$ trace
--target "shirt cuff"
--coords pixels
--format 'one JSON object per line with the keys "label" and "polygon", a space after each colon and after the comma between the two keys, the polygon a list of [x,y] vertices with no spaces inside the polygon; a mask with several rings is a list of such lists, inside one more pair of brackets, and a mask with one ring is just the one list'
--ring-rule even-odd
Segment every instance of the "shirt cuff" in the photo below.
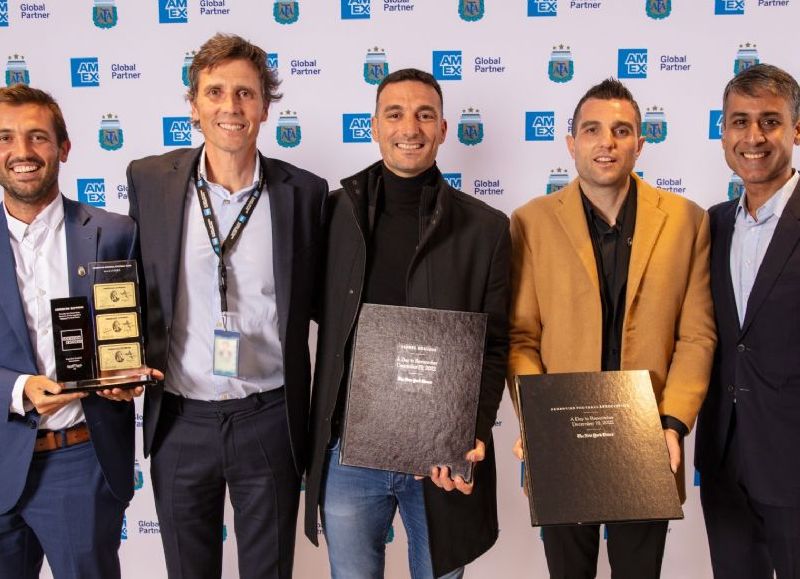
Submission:
{"label": "shirt cuff", "polygon": [[20,374],[13,385],[10,409],[10,412],[23,416],[33,408],[33,404],[28,401],[24,400],[24,388],[25,384],[32,375]]}
{"label": "shirt cuff", "polygon": [[689,429],[683,422],[678,419],[668,415],[661,416],[662,429],[672,429],[678,432],[681,437],[685,437],[689,433]]}

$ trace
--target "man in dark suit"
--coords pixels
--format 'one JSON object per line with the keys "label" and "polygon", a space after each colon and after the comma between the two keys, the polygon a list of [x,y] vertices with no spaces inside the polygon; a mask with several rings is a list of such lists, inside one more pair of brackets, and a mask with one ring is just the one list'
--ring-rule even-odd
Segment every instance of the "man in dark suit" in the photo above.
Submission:
{"label": "man in dark suit", "polygon": [[5,191],[0,220],[0,403],[3,409],[0,421],[0,579],[17,579],[38,576],[45,554],[55,578],[111,579],[120,577],[118,551],[124,511],[133,494],[134,442],[134,409],[131,399],[143,390],[105,390],[97,394],[68,393],[55,380],[55,361],[50,299],[90,295],[89,262],[135,258],[135,224],[127,217],[113,214],[61,197],[58,184],[59,163],[66,161],[71,146],[60,108],[48,93],[22,85],[0,89],[0,183]]}
{"label": "man in dark suit", "polygon": [[800,144],[800,86],[789,74],[773,66],[760,64],[743,71],[730,81],[724,91],[722,143],[728,165],[743,179],[745,191],[742,197],[718,205],[710,209],[712,241],[711,282],[719,339],[710,389],[699,418],[695,462],[701,476],[701,496],[715,578],[770,579],[776,571],[778,579],[800,578],[800,340],[800,175],[791,166],[793,147]]}
{"label": "man in dark suit", "polygon": [[144,453],[150,455],[154,492],[169,576],[192,579],[221,576],[223,511],[226,487],[234,509],[240,576],[244,578],[291,577],[297,511],[307,432],[310,372],[308,334],[322,232],[322,211],[327,189],[325,181],[292,165],[259,155],[256,143],[261,124],[266,120],[270,102],[279,98],[277,77],[266,65],[266,52],[238,36],[215,35],[202,46],[191,66],[188,96],[193,123],[202,130],[206,141],[200,149],[184,149],[135,161],[128,168],[130,213],[140,226],[146,302],[148,361],[166,371],[164,384],[147,391],[144,414]]}

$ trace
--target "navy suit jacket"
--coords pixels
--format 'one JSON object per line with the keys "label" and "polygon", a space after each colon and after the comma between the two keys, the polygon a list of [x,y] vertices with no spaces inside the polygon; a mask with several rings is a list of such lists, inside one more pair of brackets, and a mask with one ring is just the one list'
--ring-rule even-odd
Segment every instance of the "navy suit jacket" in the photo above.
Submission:
{"label": "navy suit jacket", "polygon": [[[282,348],[287,409],[293,456],[298,474],[303,472],[310,393],[310,363],[308,345],[309,326],[316,295],[323,236],[323,210],[328,188],[326,182],[315,175],[284,162],[262,156],[270,205],[279,336]],[[127,171],[130,214],[139,225],[141,254],[146,292],[147,361],[149,366],[166,370],[180,264],[186,194],[200,155],[201,148],[177,150],[163,155],[145,158],[131,163]],[[147,389],[145,396],[144,427],[144,456],[152,451],[159,419],[163,390],[163,385]]]}
{"label": "navy suit jacket", "polygon": [[[39,375],[31,344],[15,272],[15,263],[5,213],[0,210],[0,513],[5,513],[16,505],[25,486],[40,417],[34,409],[22,417],[9,411],[14,383],[20,374]],[[126,216],[114,214],[64,198],[65,225],[70,296],[90,295],[89,276],[78,276],[78,266],[87,266],[89,262],[134,259],[136,244],[136,225]],[[81,401],[96,454],[106,480],[113,494],[123,502],[129,501],[133,494],[134,470],[134,404],[110,401],[96,395],[89,395]]]}
{"label": "navy suit jacket", "polygon": [[800,185],[793,193],[782,214],[758,272],[747,305],[744,321],[740,327],[730,272],[730,253],[737,201],[723,203],[709,209],[712,239],[711,282],[718,333],[718,343],[709,391],[698,419],[695,462],[702,477],[714,475],[722,466],[734,411],[739,453],[733,460],[738,464],[750,496],[762,503],[778,506],[796,506],[800,500],[800,331]]}

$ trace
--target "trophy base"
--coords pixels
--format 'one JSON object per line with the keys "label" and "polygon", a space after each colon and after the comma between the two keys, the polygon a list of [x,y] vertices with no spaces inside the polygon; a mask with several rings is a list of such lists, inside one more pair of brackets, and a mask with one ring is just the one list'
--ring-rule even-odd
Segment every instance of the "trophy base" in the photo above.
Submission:
{"label": "trophy base", "polygon": [[124,389],[131,389],[140,386],[154,385],[157,381],[152,378],[149,374],[139,373],[112,376],[94,379],[65,382],[61,383],[64,389],[62,393],[83,392],[89,392],[115,388]]}

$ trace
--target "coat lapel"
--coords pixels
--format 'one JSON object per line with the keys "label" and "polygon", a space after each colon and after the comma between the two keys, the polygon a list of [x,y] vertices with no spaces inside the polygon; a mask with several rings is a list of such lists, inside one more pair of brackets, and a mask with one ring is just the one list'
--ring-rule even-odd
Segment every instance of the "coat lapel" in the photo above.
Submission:
{"label": "coat lapel", "polygon": [[289,181],[291,176],[275,162],[262,156],[262,162],[266,172],[266,183],[270,207],[272,231],[273,265],[273,274],[275,279],[276,297],[276,304],[278,315],[280,341],[285,344],[286,330],[288,321],[291,291],[292,265],[293,251],[294,193],[294,187]]}
{"label": "coat lapel", "polygon": [[797,186],[781,216],[757,274],[751,294],[748,300],[744,321],[741,330],[742,335],[746,332],[756,314],[771,290],[787,261],[794,251],[800,240],[800,185]]}
{"label": "coat lapel", "polygon": [[561,204],[556,213],[558,219],[594,287],[599,291],[599,281],[596,261],[578,185],[578,181],[574,180],[560,193],[559,198]]}
{"label": "coat lapel", "polygon": [[712,280],[715,278],[721,280],[721,288],[726,304],[726,308],[718,307],[718,311],[726,311],[730,313],[735,327],[739,328],[738,312],[730,267],[730,253],[735,224],[735,217],[737,204],[732,203],[725,210],[720,220],[720,229],[717,237],[723,246],[717,251],[713,251],[712,262]]}
{"label": "coat lapel", "polygon": [[181,265],[181,254],[184,223],[184,211],[187,192],[190,180],[194,177],[193,172],[203,147],[200,147],[176,160],[164,179],[155,185],[160,188],[158,198],[162,200],[159,214],[162,222],[160,229],[164,259],[160,260],[160,276],[165,282],[160,285],[162,294],[161,302],[166,306],[164,310],[165,322],[169,327],[172,323],[179,273]]}
{"label": "coat lapel", "polygon": [[[100,229],[92,224],[90,214],[77,202],[64,198],[65,230],[67,249],[67,261],[70,296],[89,296],[89,263],[97,261],[97,247],[100,234]],[[81,267],[85,275],[78,275]]]}
{"label": "coat lapel", "polygon": [[629,266],[625,308],[625,319],[628,319],[629,310],[638,291],[646,268],[656,242],[666,219],[666,214],[658,206],[661,197],[656,190],[637,178],[637,208],[633,242]]}
{"label": "coat lapel", "polygon": [[28,332],[27,325],[23,311],[22,301],[17,282],[15,262],[9,236],[8,225],[4,210],[0,210],[0,306],[10,326],[13,330],[20,344],[27,355],[31,368],[37,368]]}

